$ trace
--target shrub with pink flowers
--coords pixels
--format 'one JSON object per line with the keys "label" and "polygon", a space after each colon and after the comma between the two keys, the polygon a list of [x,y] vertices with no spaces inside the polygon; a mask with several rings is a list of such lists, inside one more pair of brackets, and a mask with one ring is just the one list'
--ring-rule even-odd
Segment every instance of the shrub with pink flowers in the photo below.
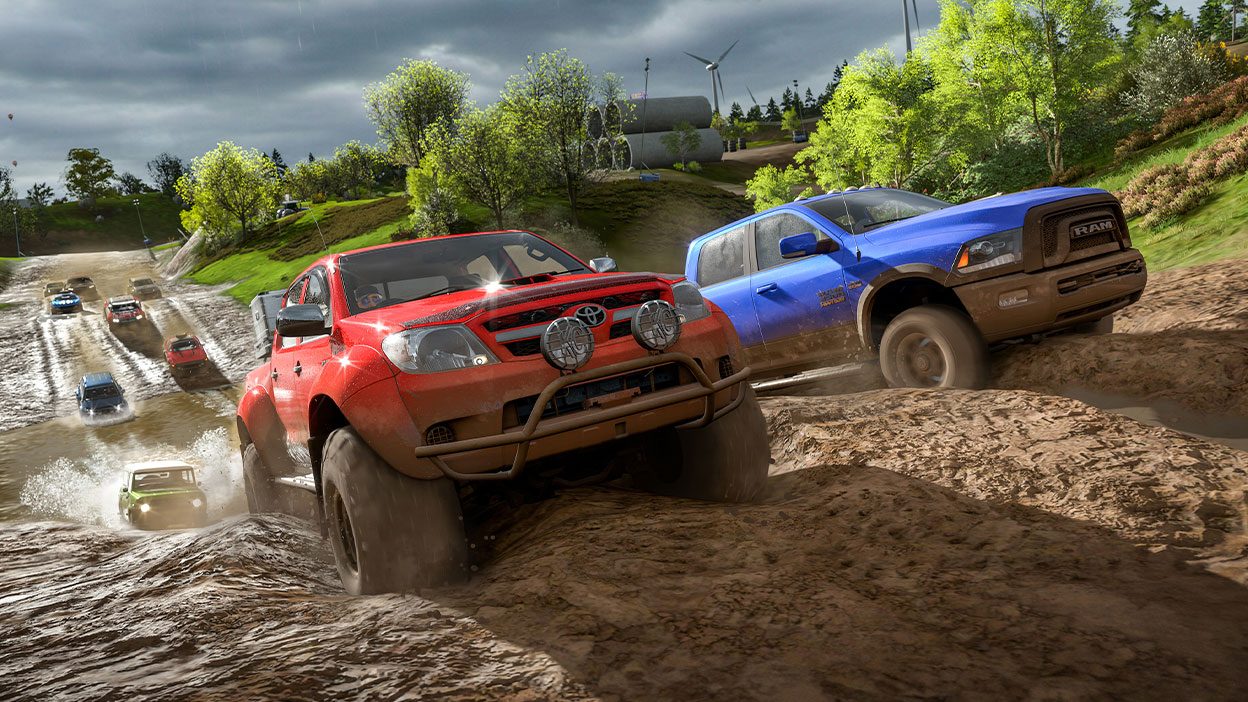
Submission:
{"label": "shrub with pink flowers", "polygon": [[1215,124],[1226,124],[1248,112],[1248,74],[1223,84],[1209,92],[1189,97],[1167,110],[1157,125],[1134,132],[1119,142],[1115,150],[1115,160],[1120,161],[1143,148],[1190,128],[1211,121]]}
{"label": "shrub with pink flowers", "polygon": [[1152,228],[1194,208],[1211,192],[1215,182],[1248,171],[1248,124],[1197,151],[1193,152],[1180,164],[1165,164],[1143,170],[1117,194],[1122,203],[1125,215],[1130,219],[1144,214],[1142,225],[1146,228]]}

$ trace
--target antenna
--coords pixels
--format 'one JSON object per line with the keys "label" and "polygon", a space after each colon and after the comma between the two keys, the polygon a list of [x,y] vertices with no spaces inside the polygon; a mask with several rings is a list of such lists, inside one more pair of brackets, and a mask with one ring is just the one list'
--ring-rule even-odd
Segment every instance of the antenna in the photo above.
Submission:
{"label": "antenna", "polygon": [[[839,189],[840,198],[845,211],[849,232],[853,241],[857,261],[861,262],[861,252],[856,237],[856,233],[854,230],[854,220],[848,206],[844,188]],[[828,153],[838,177],[838,182],[842,180],[841,172],[834,156]]]}
{"label": "antenna", "polygon": [[326,253],[330,253],[322,231],[319,226],[319,222],[315,216],[314,209],[311,205],[314,204],[309,201],[310,206],[308,210],[313,219],[315,225],[322,241],[322,243]]}
{"label": "antenna", "polygon": [[[643,93],[642,129],[639,148],[640,154],[644,157],[644,146],[646,131],[646,107],[648,99],[648,76],[650,69],[650,57],[645,58],[645,66],[644,70],[645,78]],[[638,161],[643,170],[649,170],[654,173],[640,157]]]}

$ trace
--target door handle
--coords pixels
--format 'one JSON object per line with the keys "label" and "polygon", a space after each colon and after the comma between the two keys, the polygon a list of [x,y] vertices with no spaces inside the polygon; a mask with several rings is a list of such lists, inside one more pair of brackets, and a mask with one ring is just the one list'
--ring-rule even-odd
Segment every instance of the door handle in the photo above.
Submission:
{"label": "door handle", "polygon": [[276,371],[272,371],[270,374],[270,378],[272,379],[276,379],[278,377],[278,373]]}
{"label": "door handle", "polygon": [[777,291],[778,287],[776,283],[773,282],[756,288],[756,294],[765,294]]}
{"label": "door handle", "polygon": [[297,375],[301,374],[302,370],[302,367],[297,361],[296,364],[293,368],[293,372]]}

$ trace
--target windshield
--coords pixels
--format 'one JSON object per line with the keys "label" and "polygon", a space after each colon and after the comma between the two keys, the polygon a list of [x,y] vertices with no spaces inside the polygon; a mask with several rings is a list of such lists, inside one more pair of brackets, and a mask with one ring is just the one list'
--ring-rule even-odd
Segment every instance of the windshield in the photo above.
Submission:
{"label": "windshield", "polygon": [[70,285],[90,285],[92,282],[90,278],[86,277],[76,277],[68,279],[67,284]]}
{"label": "windshield", "polygon": [[897,189],[885,188],[844,193],[802,204],[850,232],[860,234],[880,226],[948,207],[950,203],[916,193]]}
{"label": "windshield", "polygon": [[137,303],[131,302],[124,303],[111,303],[110,308],[115,312],[135,311],[139,309]]}
{"label": "windshield", "polygon": [[135,491],[144,491],[174,487],[191,487],[196,486],[193,469],[173,469],[172,470],[135,473],[132,478],[131,489]]}
{"label": "windshield", "polygon": [[120,397],[120,393],[114,384],[101,386],[89,387],[84,390],[84,398],[90,400],[100,400]]}
{"label": "windshield", "polygon": [[171,347],[170,345],[171,350],[176,352],[189,351],[199,347],[195,340],[191,339],[184,339],[172,342]]}
{"label": "windshield", "polygon": [[137,287],[142,286],[149,286],[153,284],[151,280],[152,279],[144,278],[132,280],[132,284]]}
{"label": "windshield", "polygon": [[483,287],[491,283],[507,283],[516,279],[542,274],[591,273],[589,269],[568,253],[538,237],[526,232],[504,232],[500,233],[441,238],[347,255],[339,259],[338,265],[351,314],[431,296]]}

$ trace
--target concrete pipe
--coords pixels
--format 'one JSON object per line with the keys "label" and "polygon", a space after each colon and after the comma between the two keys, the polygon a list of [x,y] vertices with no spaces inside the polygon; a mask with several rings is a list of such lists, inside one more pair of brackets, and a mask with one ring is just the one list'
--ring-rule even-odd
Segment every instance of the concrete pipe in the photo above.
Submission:
{"label": "concrete pipe", "polygon": [[[628,165],[639,169],[643,164],[651,168],[667,167],[679,161],[667,149],[661,140],[671,131],[645,133],[643,143],[642,134],[629,134],[623,135],[628,144]],[[722,159],[723,149],[723,140],[716,130],[709,128],[696,130],[702,141],[699,146],[686,155],[685,161],[697,161],[701,163],[717,162]]]}
{"label": "concrete pipe", "polygon": [[599,107],[602,116],[604,135],[609,136],[617,135],[621,134],[620,107],[618,103],[613,102]]}
{"label": "concrete pipe", "polygon": [[[648,133],[670,131],[680,122],[688,122],[696,129],[710,128],[712,117],[710,102],[704,96],[687,96],[685,97],[655,98],[646,100],[644,105],[645,129]],[[642,132],[643,101],[639,99],[617,100],[615,105],[620,123],[620,131],[624,134],[637,134]],[[611,110],[608,108],[604,113],[604,119],[609,120],[616,118],[605,113]]]}
{"label": "concrete pipe", "polygon": [[615,168],[610,147],[610,140],[604,137],[597,140],[595,146],[597,169],[610,170]]}
{"label": "concrete pipe", "polygon": [[586,124],[588,135],[591,140],[598,140],[604,136],[604,129],[603,114],[601,106],[591,106],[587,109],[586,120]]}

